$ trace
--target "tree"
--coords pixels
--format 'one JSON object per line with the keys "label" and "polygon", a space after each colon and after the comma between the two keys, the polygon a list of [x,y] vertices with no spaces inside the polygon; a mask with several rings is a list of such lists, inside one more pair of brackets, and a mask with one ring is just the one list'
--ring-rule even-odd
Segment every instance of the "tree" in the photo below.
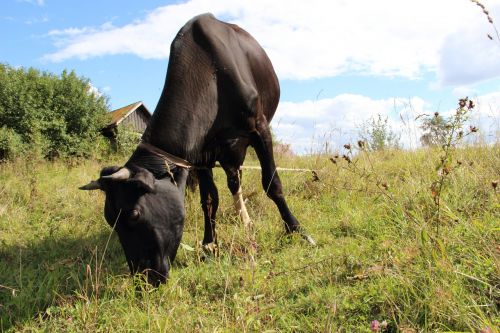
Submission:
{"label": "tree", "polygon": [[422,145],[431,147],[434,146],[441,146],[445,144],[448,132],[447,123],[445,119],[440,115],[436,112],[433,117],[425,118],[422,123],[420,127],[424,132],[420,138]]}
{"label": "tree", "polygon": [[389,149],[400,148],[400,136],[393,131],[391,129],[388,123],[388,117],[383,118],[379,113],[376,117],[373,117],[366,121],[361,125],[359,133],[360,137],[366,144],[368,149],[373,151],[377,151]]}
{"label": "tree", "polygon": [[16,69],[4,64],[0,64],[0,126],[4,127],[13,131],[21,137],[23,143],[29,146],[30,150],[39,149],[45,157],[64,156],[88,156],[95,146],[94,141],[100,137],[100,130],[105,124],[108,110],[107,98],[92,91],[89,79],[77,76],[73,71],[69,72],[65,70],[60,76],[30,68],[26,69],[22,68]]}

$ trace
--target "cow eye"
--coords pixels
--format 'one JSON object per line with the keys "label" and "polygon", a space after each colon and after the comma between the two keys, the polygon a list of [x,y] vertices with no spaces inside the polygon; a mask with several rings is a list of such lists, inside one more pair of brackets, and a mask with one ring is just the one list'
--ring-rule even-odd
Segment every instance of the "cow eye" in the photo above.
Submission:
{"label": "cow eye", "polygon": [[133,220],[137,220],[140,216],[140,214],[139,210],[135,209],[133,209],[130,214],[130,218]]}

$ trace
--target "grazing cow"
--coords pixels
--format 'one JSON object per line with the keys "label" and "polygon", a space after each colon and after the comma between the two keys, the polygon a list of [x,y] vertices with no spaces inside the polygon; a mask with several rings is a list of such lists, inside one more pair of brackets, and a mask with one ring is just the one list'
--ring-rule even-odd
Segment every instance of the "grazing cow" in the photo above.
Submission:
{"label": "grazing cow", "polygon": [[146,273],[148,281],[154,285],[164,282],[168,275],[169,264],[174,258],[182,236],[184,217],[183,199],[188,169],[192,168],[197,173],[205,224],[203,246],[213,249],[216,244],[215,229],[215,219],[218,206],[218,193],[211,171],[217,160],[227,175],[227,183],[242,221],[248,227],[251,223],[242,198],[240,167],[250,144],[255,149],[262,168],[262,184],[268,196],[275,202],[284,221],[286,232],[299,232],[308,242],[315,242],[304,233],[298,221],[290,211],[285,200],[273,157],[272,140],[269,125],[279,102],[279,84],[271,63],[265,52],[252,36],[236,25],[219,21],[212,14],[203,14],[192,19],[180,30],[171,45],[170,57],[164,88],[155,111],[139,145],[124,167],[108,167],[101,170],[100,178],[80,188],[85,190],[100,189],[106,193],[105,219],[117,232],[132,273],[141,272]]}

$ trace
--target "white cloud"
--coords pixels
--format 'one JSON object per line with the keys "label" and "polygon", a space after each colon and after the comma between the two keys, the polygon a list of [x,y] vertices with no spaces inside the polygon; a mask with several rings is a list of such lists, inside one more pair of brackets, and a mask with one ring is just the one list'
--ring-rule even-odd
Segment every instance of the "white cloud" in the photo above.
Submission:
{"label": "white cloud", "polygon": [[481,95],[474,98],[476,102],[476,107],[472,113],[470,121],[471,124],[479,128],[479,133],[486,142],[498,142],[500,139],[500,91],[497,92]]}
{"label": "white cloud", "polygon": [[[186,2],[157,8],[144,17],[121,27],[77,28],[53,31],[49,34],[55,39],[58,50],[43,57],[50,61],[63,61],[74,57],[82,59],[104,55],[133,54],[146,59],[167,58],[171,41],[180,27],[191,17],[202,12],[212,12],[218,17],[238,24],[248,31],[265,47],[281,79],[303,79],[327,77],[353,71],[375,75],[394,75],[417,79],[425,71],[438,71],[443,84],[483,79],[499,74],[493,58],[485,62],[480,72],[472,71],[478,75],[462,74],[458,57],[464,54],[456,38],[466,30],[469,34],[468,40],[486,39],[485,31],[493,30],[479,9],[470,1],[440,0],[403,1],[397,0],[365,1],[283,0],[270,1],[258,0],[191,0]],[[483,52],[467,54],[468,64],[474,64],[475,70],[486,59],[482,54],[496,55],[494,44],[478,42]],[[500,0],[484,0],[485,6],[499,8]]]}
{"label": "white cloud", "polygon": [[366,96],[350,94],[343,94],[332,98],[313,101],[309,100],[297,103],[287,102],[281,102],[273,120],[273,130],[277,137],[284,142],[291,143],[294,150],[299,153],[322,151],[327,143],[331,149],[339,149],[343,144],[356,141],[359,137],[359,130],[364,122],[380,114],[383,118],[387,117],[390,128],[401,135],[401,142],[405,147],[412,148],[417,146],[420,135],[420,130],[414,120],[418,114],[431,113],[429,104],[419,97],[405,98],[396,97],[385,99],[372,99]]}
{"label": "white cloud", "polygon": [[45,5],[45,1],[43,0],[16,0],[19,2],[23,2],[28,3],[34,5],[40,6],[44,6]]}
{"label": "white cloud", "polygon": [[[380,114],[383,118],[387,117],[389,128],[400,136],[400,142],[403,147],[412,149],[420,146],[421,126],[422,115],[432,116],[437,108],[420,97],[403,98],[397,97],[382,99],[373,99],[365,96],[352,94],[343,94],[332,98],[313,101],[309,100],[297,103],[289,102],[281,102],[272,122],[273,131],[277,138],[283,142],[291,144],[293,150],[298,153],[321,152],[325,150],[326,144],[330,150],[338,150],[346,143],[354,143],[359,139],[360,129],[364,122],[376,117]],[[479,139],[489,143],[494,142],[500,138],[500,92],[496,92],[477,96],[469,96],[476,104],[465,126],[473,125],[479,128],[479,134],[471,137],[472,141]],[[439,113],[447,118],[455,113],[455,109],[449,109]]]}
{"label": "white cloud", "polygon": [[[446,86],[455,86],[478,82],[488,79],[500,76],[500,41],[498,40],[489,40],[488,35],[498,37],[492,31],[492,26],[488,24],[486,16],[481,12],[477,10],[474,21],[460,27],[446,37],[443,42],[440,53],[438,70],[439,84]],[[500,18],[500,5],[490,7],[490,15],[499,14],[495,16]]]}

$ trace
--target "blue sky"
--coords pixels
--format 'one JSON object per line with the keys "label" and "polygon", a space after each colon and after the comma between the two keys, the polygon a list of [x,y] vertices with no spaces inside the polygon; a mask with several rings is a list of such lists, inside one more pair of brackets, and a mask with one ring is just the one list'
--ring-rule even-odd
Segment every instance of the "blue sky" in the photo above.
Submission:
{"label": "blue sky", "polygon": [[[498,140],[500,109],[500,44],[494,29],[480,7],[470,0],[415,1],[405,0],[356,1],[334,0],[277,0],[273,1],[255,0],[124,1],[3,0],[0,4],[0,61],[14,66],[33,67],[57,73],[65,69],[72,69],[91,80],[93,86],[109,97],[110,107],[116,108],[142,99],[153,112],[162,88],[167,65],[170,42],[182,24],[194,15],[209,11],[221,19],[238,24],[252,34],[268,52],[280,79],[282,94],[280,105],[273,121],[273,128],[278,138],[291,144],[293,149],[298,152],[320,149],[327,140],[333,148],[355,139],[362,122],[378,114],[387,116],[394,130],[400,132],[405,146],[416,147],[420,132],[413,120],[420,113],[449,112],[454,109],[457,99],[466,95],[477,100],[479,107],[472,121],[480,126],[483,138],[489,142]],[[495,24],[500,18],[500,0],[483,0]]]}

